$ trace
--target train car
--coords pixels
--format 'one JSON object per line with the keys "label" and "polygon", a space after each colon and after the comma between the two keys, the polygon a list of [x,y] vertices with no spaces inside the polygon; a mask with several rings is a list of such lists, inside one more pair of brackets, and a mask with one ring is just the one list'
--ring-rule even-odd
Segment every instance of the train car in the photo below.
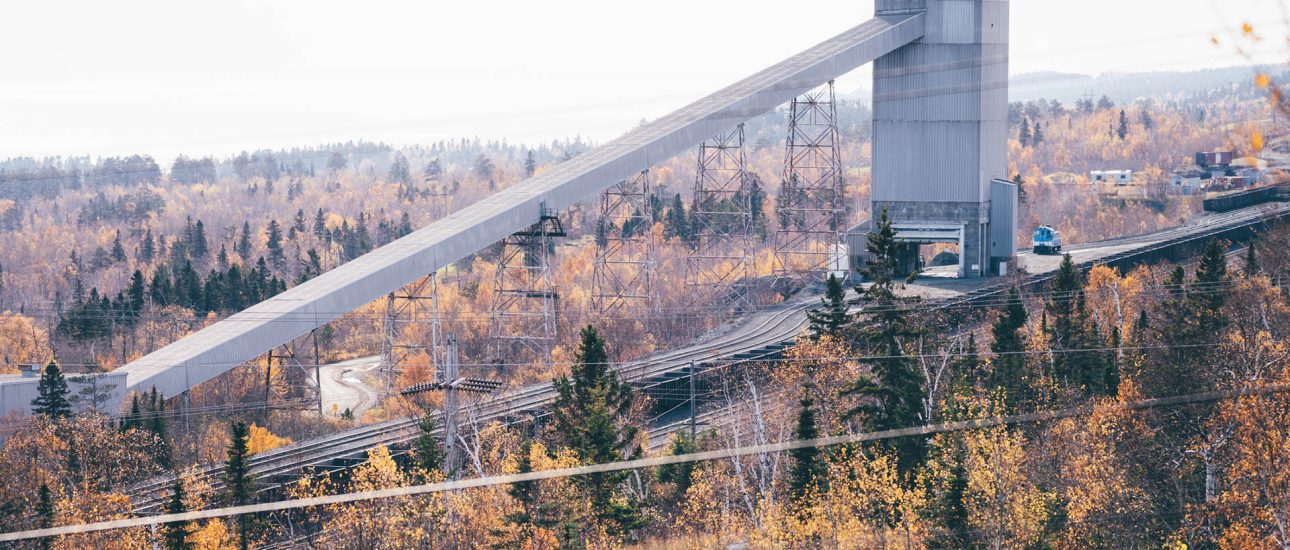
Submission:
{"label": "train car", "polygon": [[1225,212],[1278,200],[1278,186],[1269,186],[1210,195],[1203,200],[1203,210],[1211,212]]}
{"label": "train car", "polygon": [[1035,229],[1033,236],[1033,252],[1037,254],[1055,254],[1060,253],[1062,247],[1061,236],[1059,231],[1049,226],[1043,225]]}

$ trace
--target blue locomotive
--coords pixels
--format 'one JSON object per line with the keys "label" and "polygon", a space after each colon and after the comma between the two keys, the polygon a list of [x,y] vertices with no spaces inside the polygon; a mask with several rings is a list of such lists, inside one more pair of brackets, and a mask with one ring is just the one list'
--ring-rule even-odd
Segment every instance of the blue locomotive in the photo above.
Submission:
{"label": "blue locomotive", "polygon": [[1060,253],[1062,245],[1060,232],[1050,226],[1042,225],[1035,229],[1033,236],[1033,251],[1037,254],[1055,254]]}

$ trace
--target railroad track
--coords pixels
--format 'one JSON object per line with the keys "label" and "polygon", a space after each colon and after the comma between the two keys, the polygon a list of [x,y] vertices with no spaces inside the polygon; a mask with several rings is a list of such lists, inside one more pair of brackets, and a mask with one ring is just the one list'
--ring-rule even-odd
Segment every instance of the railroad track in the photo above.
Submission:
{"label": "railroad track", "polygon": [[[720,363],[763,359],[777,355],[808,325],[806,311],[818,305],[818,294],[807,290],[785,302],[758,311],[742,324],[736,323],[723,332],[689,346],[656,354],[616,369],[620,377],[648,395],[650,390],[688,375],[692,364],[698,373]],[[349,468],[365,460],[367,450],[384,445],[399,453],[418,435],[418,417],[413,416],[363,426],[260,453],[250,459],[250,471],[261,483],[261,491],[272,491],[297,478],[309,467],[321,472]],[[1203,217],[1193,224],[1154,233],[1070,247],[1072,253],[1101,248],[1141,245],[1079,263],[1083,270],[1097,264],[1121,264],[1137,258],[1145,260],[1155,254],[1210,237],[1290,216],[1290,203],[1272,203]],[[505,392],[476,404],[478,418],[482,421],[525,419],[543,415],[542,410],[556,398],[550,383],[541,383]],[[164,476],[141,483],[129,491],[136,514],[157,513],[174,476]],[[926,300],[923,306],[933,309],[960,307],[1003,295],[1014,282],[1008,281],[977,288],[959,296]],[[222,485],[222,464],[199,469],[217,491]],[[651,430],[651,445],[656,434],[664,439],[689,424],[673,422]],[[1053,276],[1051,272],[1028,275],[1020,284],[1029,289],[1045,283]]]}

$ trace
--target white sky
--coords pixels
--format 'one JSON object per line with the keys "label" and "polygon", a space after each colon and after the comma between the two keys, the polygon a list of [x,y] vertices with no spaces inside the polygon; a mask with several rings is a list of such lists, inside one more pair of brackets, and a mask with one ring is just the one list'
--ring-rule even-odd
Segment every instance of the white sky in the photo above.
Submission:
{"label": "white sky", "polygon": [[[765,1],[761,0],[655,0],[627,2],[596,0],[500,1],[291,0],[287,1],[42,0],[3,2],[0,13],[0,158],[23,155],[151,153],[166,167],[177,153],[223,155],[249,149],[363,139],[405,144],[466,136],[526,142],[578,135],[604,141],[646,118],[653,118],[861,22],[872,15],[872,0]],[[1287,57],[1281,0],[1012,0],[1011,73],[1051,70],[1091,74],[1229,66],[1248,62],[1235,52],[1234,29],[1247,20],[1267,35],[1259,62],[1278,62]],[[865,68],[839,81],[840,91],[868,87],[869,72]],[[1218,48],[1208,42],[1212,34],[1224,39]]]}

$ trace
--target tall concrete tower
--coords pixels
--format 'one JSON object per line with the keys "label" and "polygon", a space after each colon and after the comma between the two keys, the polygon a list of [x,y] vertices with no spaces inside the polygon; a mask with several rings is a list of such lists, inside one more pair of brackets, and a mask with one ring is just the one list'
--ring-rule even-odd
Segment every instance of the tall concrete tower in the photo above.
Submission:
{"label": "tall concrete tower", "polygon": [[[874,219],[886,207],[900,236],[906,243],[958,242],[960,254],[960,277],[980,277],[997,269],[999,259],[1013,256],[1015,227],[1015,187],[1001,181],[1007,178],[1006,148],[1008,79],[1009,0],[876,0],[876,17],[925,12],[925,36],[874,61],[873,109],[874,121],[872,205]],[[992,209],[992,195],[1000,204]]]}

